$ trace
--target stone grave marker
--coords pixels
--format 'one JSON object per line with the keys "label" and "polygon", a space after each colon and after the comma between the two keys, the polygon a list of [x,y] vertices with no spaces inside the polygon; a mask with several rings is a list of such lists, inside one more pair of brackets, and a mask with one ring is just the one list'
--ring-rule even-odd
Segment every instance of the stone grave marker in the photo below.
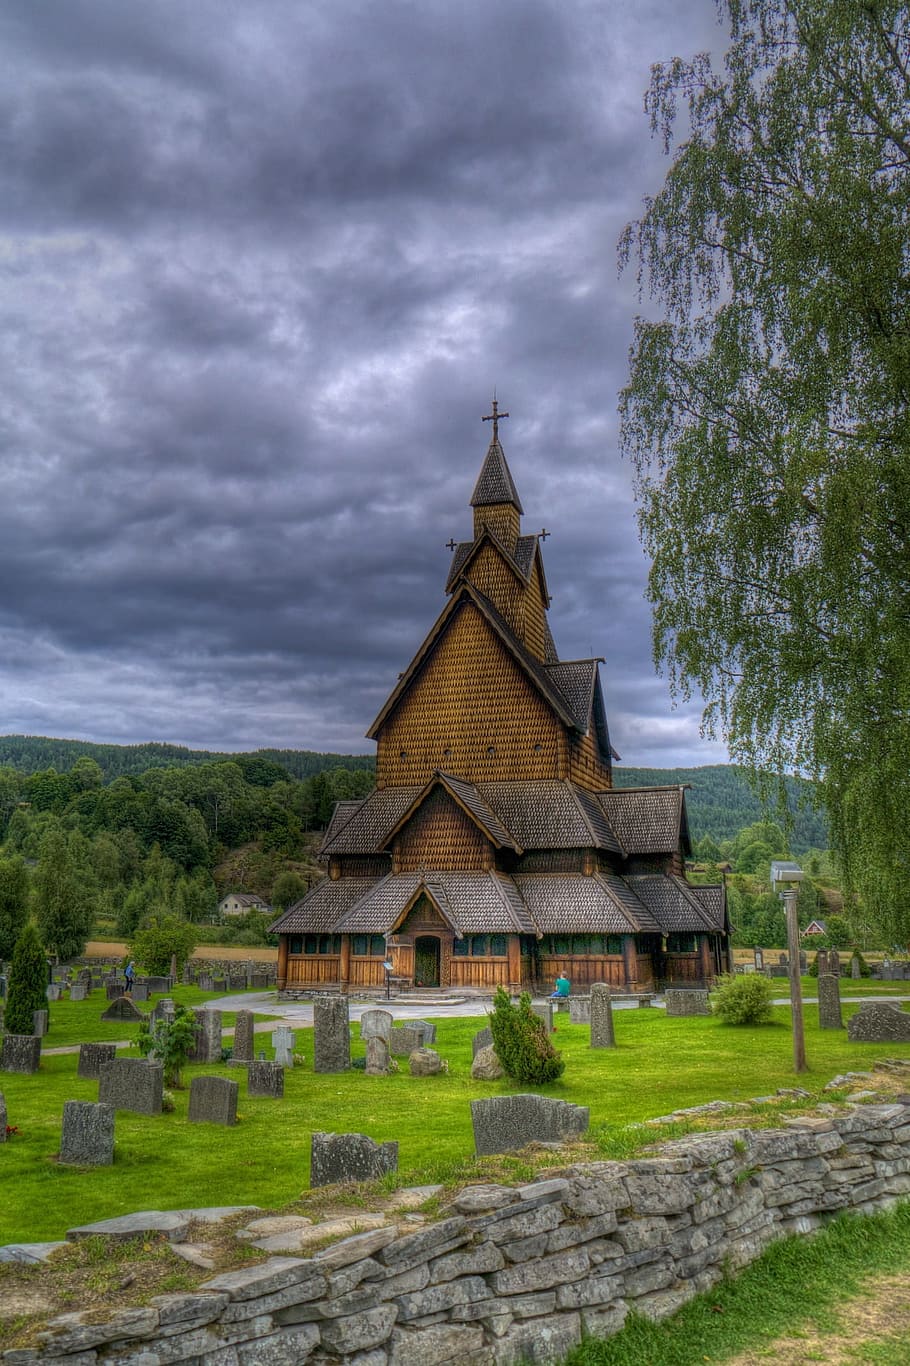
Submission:
{"label": "stone grave marker", "polygon": [[477,1032],[473,1037],[472,1042],[472,1057],[476,1058],[481,1049],[493,1046],[493,1040],[492,1033],[489,1026]]}
{"label": "stone grave marker", "polygon": [[590,1023],[591,1017],[591,1003],[590,996],[573,996],[569,998],[569,1009],[570,1019],[572,1023]]}
{"label": "stone grave marker", "polygon": [[829,972],[828,953],[826,949],[823,948],[818,950],[816,956],[817,974],[819,978]]}
{"label": "stone grave marker", "polygon": [[471,1101],[472,1122],[477,1155],[489,1155],[521,1148],[532,1142],[563,1142],[583,1134],[589,1126],[589,1108],[529,1093],[492,1098]]}
{"label": "stone grave marker", "polygon": [[314,1071],[318,1073],[330,1073],[348,1070],[351,1064],[350,1047],[349,1005],[347,998],[340,996],[328,996],[316,1000],[314,1004]]}
{"label": "stone grave marker", "polygon": [[756,972],[760,973],[764,971],[764,956],[762,948],[754,948],[754,967]]}
{"label": "stone grave marker", "polygon": [[33,1012],[33,1033],[40,1037],[44,1037],[48,1033],[49,1013],[47,1009],[40,1009]]}
{"label": "stone grave marker", "polygon": [[248,1064],[248,1096],[283,1098],[284,1092],[284,1067],[278,1062],[253,1060]]}
{"label": "stone grave marker", "polygon": [[70,995],[70,1000],[76,1002],[82,1001],[86,999],[87,994],[86,985],[82,982],[74,982],[70,987],[69,991]]}
{"label": "stone grave marker", "polygon": [[275,1052],[275,1062],[285,1067],[293,1067],[294,1030],[289,1026],[278,1026],[272,1031],[271,1038],[272,1045]]}
{"label": "stone grave marker", "polygon": [[424,1043],[424,1032],[422,1026],[416,1026],[409,1024],[394,1028],[390,1033],[389,1042],[390,1053],[394,1056],[403,1056],[408,1057],[414,1051],[422,1047]]}
{"label": "stone grave marker", "polygon": [[105,988],[108,1001],[113,1001],[123,995],[125,988],[124,984],[116,982],[108,981]]}
{"label": "stone grave marker", "polygon": [[439,1074],[442,1070],[442,1061],[438,1053],[430,1048],[421,1046],[409,1055],[409,1067],[411,1076],[429,1076]]}
{"label": "stone grave marker", "polygon": [[213,990],[217,992],[227,992],[228,988],[228,982],[226,978],[222,977],[216,977],[213,982]]}
{"label": "stone grave marker", "polygon": [[150,994],[150,989],[147,983],[142,983],[136,982],[132,989],[131,996],[134,1001],[142,1003],[148,1002]]}
{"label": "stone grave marker", "polygon": [[115,1111],[110,1104],[73,1101],[64,1104],[59,1162],[63,1164],[101,1166],[112,1165],[114,1156],[114,1133]]}
{"label": "stone grave marker", "polygon": [[209,992],[214,991],[214,979],[210,974],[202,973],[199,977],[198,982],[199,988],[204,991]]}
{"label": "stone grave marker", "polygon": [[99,1102],[110,1105],[116,1110],[128,1110],[140,1114],[156,1115],[162,1113],[163,1091],[163,1065],[142,1059],[116,1059],[99,1067]]}
{"label": "stone grave marker", "polygon": [[667,988],[665,992],[666,1013],[668,1017],[704,1015],[712,1015],[708,990],[697,988]]}
{"label": "stone grave marker", "polygon": [[368,1037],[366,1041],[366,1062],[365,1071],[366,1075],[387,1075],[389,1071],[389,1045],[384,1036],[376,1034]]}
{"label": "stone grave marker", "polygon": [[252,1012],[243,1010],[237,1012],[233,1039],[232,1062],[244,1064],[254,1059],[254,1018]]}
{"label": "stone grave marker", "polygon": [[121,995],[112,1001],[108,1008],[101,1016],[101,1020],[120,1020],[134,1022],[143,1020],[146,1016],[133,1002],[129,997]]}
{"label": "stone grave marker", "polygon": [[208,1122],[228,1126],[236,1124],[237,1106],[239,1087],[237,1082],[224,1077],[210,1076],[196,1076],[191,1080],[188,1118],[190,1122]]}
{"label": "stone grave marker", "polygon": [[116,1045],[112,1043],[80,1043],[77,1071],[79,1077],[90,1080],[100,1080],[100,1067],[116,1059]]}
{"label": "stone grave marker", "polygon": [[252,973],[250,980],[250,984],[252,988],[261,990],[267,988],[269,984],[269,980],[267,974],[263,973]]}
{"label": "stone grave marker", "polygon": [[398,1169],[398,1142],[391,1141],[378,1144],[366,1135],[356,1134],[338,1134],[314,1131],[311,1140],[311,1188],[341,1182],[372,1180]]}
{"label": "stone grave marker", "polygon": [[61,996],[61,987],[59,983],[50,983],[46,988],[46,996],[49,1001],[58,1001]]}
{"label": "stone grave marker", "polygon": [[818,1000],[819,1028],[824,1029],[831,1029],[838,1030],[843,1028],[839,977],[831,973],[819,974],[818,981]]}
{"label": "stone grave marker", "polygon": [[32,1074],[37,1071],[40,1063],[41,1040],[39,1036],[5,1034],[0,1042],[0,1070],[24,1074]]}
{"label": "stone grave marker", "polygon": [[194,1010],[194,1038],[192,1048],[188,1056],[188,1061],[208,1064],[221,1061],[222,1051],[222,1012],[199,1008]]}
{"label": "stone grave marker", "polygon": [[553,1033],[553,1011],[552,1002],[548,1000],[531,1002],[531,1010],[543,1023],[548,1034]]}
{"label": "stone grave marker", "polygon": [[799,955],[800,975],[806,975],[808,968],[808,953],[804,950],[800,950]]}
{"label": "stone grave marker", "polygon": [[173,1021],[176,1014],[176,1007],[172,998],[167,997],[163,997],[153,1006],[150,1016],[152,1025],[159,1020]]}
{"label": "stone grave marker", "polygon": [[850,1018],[847,1027],[849,1040],[856,1042],[910,1042],[910,1014],[892,1004],[875,1001],[863,1003],[859,1011]]}
{"label": "stone grave marker", "polygon": [[850,967],[851,979],[856,980],[862,979],[861,966],[858,958],[854,955],[851,959]]}
{"label": "stone grave marker", "polygon": [[592,984],[590,1003],[591,1033],[590,1048],[615,1048],[615,1035],[610,991],[608,986],[603,983]]}
{"label": "stone grave marker", "polygon": [[437,1032],[435,1024],[421,1020],[412,1020],[408,1022],[411,1028],[421,1028],[423,1031],[423,1044],[431,1046],[436,1043]]}
{"label": "stone grave marker", "polygon": [[830,974],[839,977],[841,972],[841,967],[839,951],[835,948],[828,951],[828,970]]}
{"label": "stone grave marker", "polygon": [[380,1009],[372,1009],[364,1012],[360,1021],[360,1037],[363,1042],[372,1037],[381,1037],[388,1042],[393,1026],[393,1016],[387,1011]]}

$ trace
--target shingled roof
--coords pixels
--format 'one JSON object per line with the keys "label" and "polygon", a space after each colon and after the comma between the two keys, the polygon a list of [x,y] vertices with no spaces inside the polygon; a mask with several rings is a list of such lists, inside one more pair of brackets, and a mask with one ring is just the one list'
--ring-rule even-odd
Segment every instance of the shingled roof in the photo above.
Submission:
{"label": "shingled roof", "polygon": [[521,849],[508,829],[502,822],[475,784],[437,770],[431,779],[412,802],[386,836],[383,847],[387,846],[397,833],[415,813],[434,789],[442,787],[467,812],[495,846],[508,848],[520,853]]}
{"label": "shingled roof", "polygon": [[509,781],[477,784],[478,790],[510,832],[516,843],[524,849],[599,848],[620,854],[624,853],[596,799],[567,781],[557,779]]}
{"label": "shingled roof", "polygon": [[[538,541],[536,536],[519,536],[514,554],[504,545],[490,528],[485,526],[474,541],[457,543],[445,588],[446,594],[451,593],[484,543],[492,544],[516,576],[527,586],[530,581]],[[545,597],[545,605],[549,604],[542,564],[541,573]]]}
{"label": "shingled roof", "polygon": [[650,913],[618,878],[577,874],[516,874],[514,880],[524,902],[542,934],[568,932],[625,934],[660,930]]}
{"label": "shingled roof", "polygon": [[678,786],[635,789],[616,788],[596,794],[609,823],[627,854],[674,853],[681,845],[687,853],[690,845],[685,812],[684,789]]}
{"label": "shingled roof", "polygon": [[501,504],[513,504],[520,514],[524,512],[503,451],[498,438],[494,437],[491,441],[471,497],[470,503],[472,507],[487,506]]}
{"label": "shingled roof", "polygon": [[389,833],[423,790],[422,786],[379,788],[357,803],[345,802],[344,806],[354,808],[342,823],[333,817],[319,850],[319,858],[325,858],[334,854],[366,854],[382,851]]}
{"label": "shingled roof", "polygon": [[681,878],[662,874],[630,874],[624,879],[641,902],[648,907],[664,933],[681,932],[714,932],[724,927],[715,923],[712,912],[702,899],[694,895],[695,889]]}
{"label": "shingled roof", "polygon": [[352,906],[374,886],[376,878],[349,876],[335,880],[325,877],[269,927],[269,933],[324,933],[333,932]]}
{"label": "shingled roof", "polygon": [[334,928],[343,933],[387,933],[399,922],[421,891],[425,891],[436,904],[444,917],[459,936],[469,933],[536,933],[536,928],[511,879],[495,872],[433,872],[392,873],[372,884],[347,911]]}

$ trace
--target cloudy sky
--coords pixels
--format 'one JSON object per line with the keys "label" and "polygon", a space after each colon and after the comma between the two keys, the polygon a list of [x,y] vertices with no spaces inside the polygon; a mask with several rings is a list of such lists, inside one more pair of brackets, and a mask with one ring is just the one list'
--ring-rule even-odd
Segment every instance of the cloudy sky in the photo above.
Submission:
{"label": "cloudy sky", "polygon": [[651,659],[645,561],[637,540],[630,472],[618,453],[617,408],[638,301],[633,276],[617,277],[616,237],[667,170],[641,107],[651,63],[723,44],[712,0],[267,0],[41,0],[3,0],[0,30],[0,731],[127,743],[158,740],[225,750],[267,746],[366,752],[364,733],[443,604],[449,541],[470,535],[470,494],[491,431],[480,423],[494,390],[511,415],[500,436],[525,508],[525,530],[551,529],[545,548],[553,633],[563,659],[600,653],[612,738],[629,765],[724,762],[726,752],[699,739],[697,705],[675,709]]}

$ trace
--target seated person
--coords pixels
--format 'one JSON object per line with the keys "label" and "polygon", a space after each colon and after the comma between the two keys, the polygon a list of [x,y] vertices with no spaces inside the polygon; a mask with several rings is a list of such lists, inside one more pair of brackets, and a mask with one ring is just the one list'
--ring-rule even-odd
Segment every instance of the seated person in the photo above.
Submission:
{"label": "seated person", "polygon": [[552,998],[567,998],[570,993],[570,982],[564,975],[560,974],[555,981],[555,989],[552,994]]}

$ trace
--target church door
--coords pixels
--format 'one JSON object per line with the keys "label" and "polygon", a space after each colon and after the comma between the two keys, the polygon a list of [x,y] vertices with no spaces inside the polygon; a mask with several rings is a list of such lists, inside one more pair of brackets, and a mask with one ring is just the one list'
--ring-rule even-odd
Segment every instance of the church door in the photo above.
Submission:
{"label": "church door", "polygon": [[440,939],[435,936],[418,936],[415,940],[415,985],[427,987],[438,987],[440,983]]}

